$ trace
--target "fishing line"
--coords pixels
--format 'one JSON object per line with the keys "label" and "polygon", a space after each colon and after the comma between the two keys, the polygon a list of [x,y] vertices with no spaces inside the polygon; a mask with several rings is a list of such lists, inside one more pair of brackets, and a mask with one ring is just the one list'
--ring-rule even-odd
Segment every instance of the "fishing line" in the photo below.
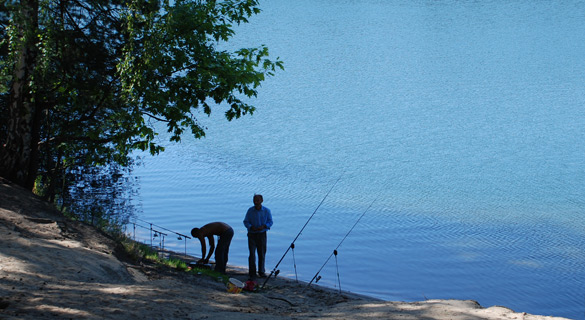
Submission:
{"label": "fishing line", "polygon": [[342,174],[333,185],[322,200],[309,218],[301,229],[283,255],[269,275],[264,282],[261,287],[262,290],[266,284],[275,272],[278,274],[277,270],[276,270],[287,254],[291,248],[294,248],[294,244],[305,228],[318,210],[328,196],[335,186],[340,180],[342,178],[343,174]]}
{"label": "fishing line", "polygon": [[[319,274],[334,254],[336,258],[336,265],[337,263],[337,251],[344,241],[352,231],[366,213],[372,206],[374,203],[378,198],[377,198],[372,201],[372,202],[357,220],[352,227],[347,233],[324,263],[311,280],[307,286],[308,287],[310,286],[315,279],[319,276],[319,280],[321,278]],[[337,272],[339,284],[341,288],[339,278],[339,272]]]}

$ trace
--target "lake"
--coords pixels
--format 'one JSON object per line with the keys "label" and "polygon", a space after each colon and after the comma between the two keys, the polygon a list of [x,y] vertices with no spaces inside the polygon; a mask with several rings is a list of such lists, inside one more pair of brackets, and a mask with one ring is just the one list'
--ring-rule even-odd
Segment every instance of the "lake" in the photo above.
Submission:
{"label": "lake", "polygon": [[[585,314],[585,107],[585,1],[507,1],[273,0],[261,2],[262,13],[236,29],[238,34],[229,45],[234,48],[268,45],[272,57],[281,57],[286,69],[264,82],[253,104],[258,108],[254,115],[227,123],[219,106],[209,118],[201,115],[199,121],[208,128],[207,137],[199,141],[186,136],[180,144],[163,143],[168,149],[157,157],[144,156],[144,163],[133,171],[140,181],[140,218],[183,234],[210,221],[225,221],[235,229],[228,263],[247,267],[247,239],[242,220],[255,192],[262,194],[275,219],[268,236],[267,270],[272,270],[311,215],[315,213],[278,268],[284,276],[309,282],[337,246],[339,254],[322,269],[319,284],[389,300],[472,299],[484,306],[502,305],[519,312],[583,319]],[[182,251],[186,243],[169,235],[164,245]],[[190,240],[186,244],[188,253],[200,255],[200,243]],[[340,242],[365,211],[363,217],[339,247]],[[314,211],[331,189],[321,207]]]}

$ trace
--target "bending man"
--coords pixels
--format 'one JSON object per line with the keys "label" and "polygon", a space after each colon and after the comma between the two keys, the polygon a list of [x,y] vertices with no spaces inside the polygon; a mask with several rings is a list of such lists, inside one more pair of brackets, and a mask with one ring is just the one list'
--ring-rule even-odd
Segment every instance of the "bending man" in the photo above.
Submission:
{"label": "bending man", "polygon": [[256,193],[253,198],[254,206],[250,207],[247,212],[243,222],[248,231],[249,263],[249,276],[253,281],[256,277],[256,272],[255,255],[257,250],[258,256],[258,276],[262,277],[266,277],[265,272],[265,259],[267,244],[267,237],[266,232],[273,224],[271,212],[268,208],[262,205],[263,199],[262,195]]}
{"label": "bending man", "polygon": [[[198,238],[201,244],[201,249],[202,253],[201,258],[197,263],[202,263],[203,264],[208,263],[211,256],[215,248],[214,235],[219,236],[217,247],[215,251],[215,262],[216,262],[214,270],[225,274],[228,260],[229,247],[234,233],[233,229],[228,224],[221,222],[214,222],[207,224],[200,228],[194,228],[191,230],[191,234],[194,238]],[[205,238],[207,238],[209,242],[209,252],[206,257],[206,247]]]}

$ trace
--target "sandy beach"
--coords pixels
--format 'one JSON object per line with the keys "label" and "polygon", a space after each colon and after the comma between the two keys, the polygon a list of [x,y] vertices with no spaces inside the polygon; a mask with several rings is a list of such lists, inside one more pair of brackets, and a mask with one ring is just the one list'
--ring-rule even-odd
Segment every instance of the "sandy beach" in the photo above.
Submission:
{"label": "sandy beach", "polygon": [[[0,319],[234,319],[436,319],[440,320],[455,319],[564,319],[560,318],[527,314],[519,310],[514,311],[502,306],[483,307],[473,300],[430,300],[415,302],[383,301],[346,292],[341,292],[313,285],[308,290],[306,284],[279,277],[269,282],[265,289],[260,292],[228,293],[224,284],[207,276],[194,274],[146,263],[136,263],[124,258],[123,250],[108,236],[83,223],[68,220],[51,206],[41,201],[31,193],[13,185],[0,178],[0,299]],[[247,270],[229,267],[228,276],[244,281],[247,277]]]}

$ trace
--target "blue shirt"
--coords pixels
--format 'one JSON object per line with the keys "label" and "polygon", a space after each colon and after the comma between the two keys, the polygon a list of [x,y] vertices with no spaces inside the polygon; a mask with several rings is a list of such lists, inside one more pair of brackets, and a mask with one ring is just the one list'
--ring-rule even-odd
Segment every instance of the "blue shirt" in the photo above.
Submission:
{"label": "blue shirt", "polygon": [[[243,222],[247,229],[249,233],[259,233],[266,232],[273,224],[271,212],[267,207],[262,206],[260,210],[257,210],[254,205],[248,209],[245,218]],[[260,227],[264,225],[267,227],[261,230],[254,230],[254,231],[249,228],[254,227]]]}

